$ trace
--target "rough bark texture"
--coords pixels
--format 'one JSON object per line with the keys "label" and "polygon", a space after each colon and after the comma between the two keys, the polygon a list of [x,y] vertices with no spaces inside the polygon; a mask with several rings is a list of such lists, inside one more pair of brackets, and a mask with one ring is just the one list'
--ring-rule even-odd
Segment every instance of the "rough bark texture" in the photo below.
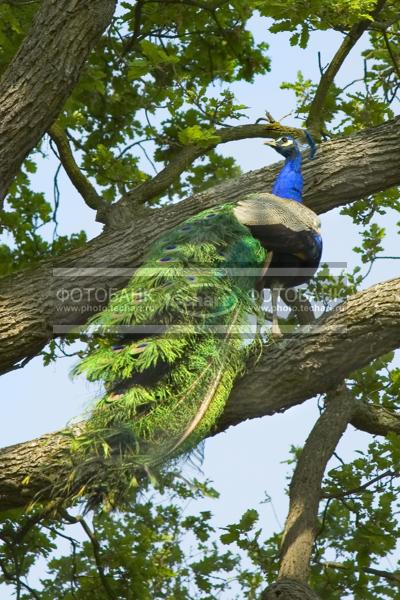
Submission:
{"label": "rough bark texture", "polygon": [[[219,431],[248,418],[269,415],[289,408],[321,392],[331,389],[354,370],[363,366],[373,359],[400,344],[400,313],[398,306],[400,291],[400,278],[376,286],[354,296],[325,319],[296,337],[268,346],[263,357],[251,374],[241,380],[235,388],[218,426]],[[67,479],[71,468],[69,448],[70,438],[59,432],[31,441],[0,450],[0,510],[13,506],[23,505],[34,498],[36,493],[48,489],[58,479]],[[363,423],[367,430],[368,422],[366,409],[363,407]],[[398,419],[393,415],[392,421],[398,428]]]}
{"label": "rough bark texture", "polygon": [[26,443],[8,447],[3,449],[7,456],[7,468],[0,475],[0,511],[27,505],[35,499],[36,494],[41,493],[42,497],[50,497],[53,484],[59,478],[67,478],[71,470],[70,451],[71,437],[59,432],[55,434],[49,434]]}
{"label": "rough bark texture", "polygon": [[[34,269],[2,279],[0,283],[0,372],[5,372],[26,357],[34,356],[48,341],[53,334],[53,325],[66,326],[83,322],[87,319],[94,305],[98,306],[105,297],[103,289],[122,287],[143,258],[143,253],[154,238],[200,210],[224,202],[237,199],[244,194],[257,191],[269,191],[280,165],[258,170],[222,184],[170,207],[154,210],[136,207],[136,216],[125,221],[124,229],[117,231],[107,230],[85,247],[53,261],[46,262]],[[345,139],[322,144],[315,160],[304,163],[306,204],[320,213],[400,183],[400,173],[398,166],[400,159],[400,117],[383,125],[360,133]],[[71,268],[68,278],[55,276],[53,268]],[[84,290],[81,302],[72,292],[76,287]],[[100,267],[113,267],[113,273],[101,271]],[[117,271],[115,267],[128,267],[127,271]],[[64,302],[58,300],[63,297],[69,297]],[[85,266],[93,269],[80,271]],[[100,302],[95,300],[100,291]]]}
{"label": "rough bark texture", "polygon": [[115,0],[44,0],[41,4],[32,27],[0,81],[0,199],[3,198],[26,156],[39,141],[57,116],[76,83],[89,53],[110,21],[115,8]]}

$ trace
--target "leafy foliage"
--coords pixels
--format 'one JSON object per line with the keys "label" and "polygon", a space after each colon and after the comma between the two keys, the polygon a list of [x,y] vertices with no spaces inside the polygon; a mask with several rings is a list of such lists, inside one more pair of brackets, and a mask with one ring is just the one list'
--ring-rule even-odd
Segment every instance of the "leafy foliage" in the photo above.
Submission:
{"label": "leafy foliage", "polygon": [[[391,435],[382,441],[377,438],[351,462],[331,469],[325,481],[324,496],[328,498],[321,506],[321,523],[315,551],[313,574],[315,588],[329,600],[336,599],[338,593],[345,596],[350,589],[355,600],[367,599],[371,600],[397,598],[399,579],[397,574],[400,566],[396,553],[399,530],[398,514],[400,441],[398,435]],[[400,368],[391,365],[393,353],[379,359],[355,374],[351,384],[353,395],[360,401],[398,410]]]}
{"label": "leafy foliage", "polygon": [[[21,600],[32,598],[34,593],[43,600],[56,598],[118,598],[151,600],[165,598],[211,600],[230,589],[234,598],[238,598],[237,591],[241,588],[248,598],[256,598],[256,592],[262,584],[261,573],[244,567],[234,545],[249,553],[253,566],[268,559],[268,554],[259,545],[260,531],[253,531],[257,522],[257,513],[253,510],[244,515],[238,525],[228,525],[229,534],[219,534],[212,522],[212,515],[208,510],[195,515],[188,513],[188,508],[194,500],[207,497],[216,499],[217,493],[209,485],[195,481],[190,484],[178,478],[165,487],[161,498],[154,493],[144,495],[124,514],[111,514],[103,513],[94,515],[90,524],[79,515],[64,515],[62,519],[46,518],[38,522],[36,513],[26,516],[6,515],[2,523],[0,548],[2,575],[0,581],[13,582],[20,591]],[[42,578],[37,590],[26,584],[32,566],[40,557],[48,560],[48,574]],[[72,552],[63,556],[54,555],[55,542],[61,538],[69,542]],[[14,548],[17,539],[19,543],[18,551]]]}

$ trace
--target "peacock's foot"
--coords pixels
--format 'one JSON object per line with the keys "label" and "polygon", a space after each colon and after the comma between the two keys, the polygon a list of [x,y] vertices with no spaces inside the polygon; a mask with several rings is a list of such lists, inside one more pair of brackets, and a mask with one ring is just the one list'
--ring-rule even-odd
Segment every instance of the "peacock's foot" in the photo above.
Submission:
{"label": "peacock's foot", "polygon": [[279,326],[279,325],[274,323],[272,326],[271,333],[272,337],[274,340],[278,340],[283,338],[283,334]]}

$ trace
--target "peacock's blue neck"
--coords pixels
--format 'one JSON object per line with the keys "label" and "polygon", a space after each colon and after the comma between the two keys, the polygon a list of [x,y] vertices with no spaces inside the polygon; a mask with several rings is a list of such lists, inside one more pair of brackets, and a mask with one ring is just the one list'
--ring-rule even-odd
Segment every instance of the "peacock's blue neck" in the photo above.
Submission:
{"label": "peacock's blue neck", "polygon": [[303,178],[301,168],[302,158],[300,152],[296,152],[294,155],[287,158],[285,164],[276,178],[272,191],[273,194],[280,197],[291,199],[298,202],[302,202],[303,182]]}

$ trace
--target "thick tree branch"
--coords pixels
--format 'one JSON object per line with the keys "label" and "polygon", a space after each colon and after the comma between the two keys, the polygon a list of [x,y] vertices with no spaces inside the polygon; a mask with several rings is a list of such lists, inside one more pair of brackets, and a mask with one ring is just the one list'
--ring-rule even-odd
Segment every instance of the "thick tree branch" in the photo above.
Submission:
{"label": "thick tree branch", "polygon": [[384,407],[362,402],[357,402],[355,409],[355,412],[352,418],[351,423],[354,427],[362,431],[375,435],[386,435],[390,432],[400,435],[400,415]]}
{"label": "thick tree branch", "polygon": [[55,121],[49,129],[49,135],[56,145],[59,157],[63,167],[72,183],[88,206],[94,210],[98,210],[106,204],[102,197],[98,195],[95,189],[87,178],[83,174],[80,168],[77,164],[74,157],[66,134],[63,128]]}
{"label": "thick tree branch", "polygon": [[43,0],[30,30],[0,81],[0,203],[28,153],[32,150],[57,116],[76,83],[88,55],[111,20],[115,7],[115,0]]}
{"label": "thick tree branch", "polygon": [[[328,316],[297,336],[269,345],[256,367],[236,385],[223,415],[218,424],[219,432],[248,418],[259,417],[287,409],[315,395],[331,389],[357,369],[362,367],[373,359],[400,345],[400,313],[398,306],[400,291],[400,279],[375,286],[354,296]],[[28,442],[5,448],[0,453],[0,510],[29,503],[38,492],[49,494],[57,482],[66,482],[74,466],[70,450],[71,436],[59,431]],[[98,462],[89,465],[86,473],[81,474],[75,485],[83,486],[87,478],[96,477],[106,470],[99,457]],[[74,435],[80,431],[79,427],[69,433]]]}
{"label": "thick tree branch", "polygon": [[306,441],[296,466],[289,490],[290,505],[284,531],[281,552],[281,561],[278,579],[288,578],[307,583],[309,575],[310,560],[318,523],[318,510],[321,493],[322,481],[326,466],[346,428],[352,415],[354,401],[351,392],[342,384],[336,391],[328,394],[325,410],[314,426]]}
{"label": "thick tree branch", "polygon": [[[155,238],[197,212],[214,205],[235,200],[250,192],[269,191],[281,163],[251,172],[207,190],[177,204],[161,209],[138,209],[133,217],[128,211],[118,231],[108,230],[85,246],[52,261],[45,262],[30,271],[25,271],[2,279],[0,283],[0,372],[7,371],[25,357],[35,355],[53,335],[53,326],[67,327],[85,321],[95,308],[107,300],[104,290],[122,287],[143,259],[143,254]],[[319,213],[324,212],[400,183],[400,117],[378,127],[369,129],[349,137],[322,144],[315,159],[304,162],[306,204]],[[58,269],[70,269],[67,279]],[[75,291],[83,291],[81,300]],[[102,267],[113,267],[105,272]],[[123,272],[118,267],[127,268]]]}
{"label": "thick tree branch", "polygon": [[[303,401],[338,385],[352,372],[369,363],[373,359],[400,346],[400,279],[393,279],[354,295],[324,318],[319,319],[313,327],[307,328],[299,335],[268,346],[256,366],[235,387],[219,424],[219,431],[247,419],[283,411]],[[360,402],[354,417],[355,421],[369,432],[387,434],[391,424],[398,429],[398,420],[392,415],[383,420],[384,409],[378,409],[369,405],[367,413]]]}

